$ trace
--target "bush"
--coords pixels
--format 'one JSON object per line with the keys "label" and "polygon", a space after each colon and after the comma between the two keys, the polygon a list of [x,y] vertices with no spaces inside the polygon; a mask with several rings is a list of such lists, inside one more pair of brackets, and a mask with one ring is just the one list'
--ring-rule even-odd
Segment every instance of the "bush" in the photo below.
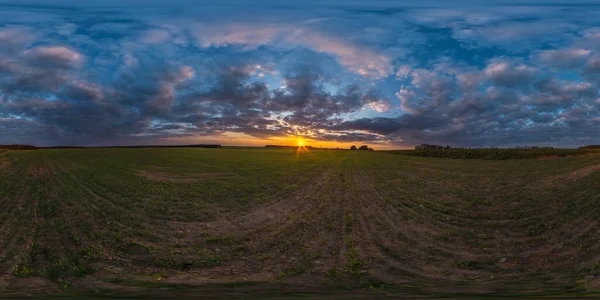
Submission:
{"label": "bush", "polygon": [[579,147],[579,149],[600,149],[600,145],[587,145],[585,146]]}
{"label": "bush", "polygon": [[519,159],[530,159],[544,157],[550,157],[554,156],[558,157],[575,156],[586,154],[588,151],[577,149],[554,149],[548,148],[518,149],[514,148],[502,149],[449,149],[405,150],[387,151],[390,153],[413,156],[445,158],[460,159],[481,159],[496,160]]}

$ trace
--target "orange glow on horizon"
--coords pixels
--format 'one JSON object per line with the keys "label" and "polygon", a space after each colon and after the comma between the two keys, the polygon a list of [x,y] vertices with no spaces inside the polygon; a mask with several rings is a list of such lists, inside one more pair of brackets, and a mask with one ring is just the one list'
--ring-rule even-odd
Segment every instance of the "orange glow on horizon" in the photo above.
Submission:
{"label": "orange glow on horizon", "polygon": [[303,145],[303,141],[301,139],[298,143],[298,146],[296,152],[296,159],[297,161],[302,152],[310,152],[310,150]]}
{"label": "orange glow on horizon", "polygon": [[306,147],[311,146],[315,148],[332,148],[349,149],[351,145],[361,145],[366,144],[377,150],[408,149],[412,147],[388,143],[372,143],[361,141],[318,141],[296,136],[292,137],[275,137],[264,139],[254,137],[240,133],[225,133],[221,135],[190,137],[173,137],[160,139],[160,143],[167,144],[191,144],[200,143],[221,144],[224,146],[240,146],[263,147],[266,145],[276,145],[302,147]]}

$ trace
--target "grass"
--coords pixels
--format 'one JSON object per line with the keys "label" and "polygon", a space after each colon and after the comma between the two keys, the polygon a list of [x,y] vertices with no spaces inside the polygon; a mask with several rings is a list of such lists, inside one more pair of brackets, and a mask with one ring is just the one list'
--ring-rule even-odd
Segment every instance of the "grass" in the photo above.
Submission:
{"label": "grass", "polygon": [[274,284],[332,289],[339,287],[372,290],[375,282],[379,292],[409,291],[436,294],[462,294],[471,292],[527,294],[574,291],[591,294],[598,289],[600,241],[599,211],[600,191],[600,155],[570,156],[547,160],[451,160],[373,152],[316,150],[298,153],[293,149],[177,149],[60,149],[29,151],[3,151],[0,155],[0,273],[10,277],[13,284],[0,287],[0,293],[35,288],[32,277],[45,279],[60,288],[95,290],[97,282],[110,282],[124,286],[143,284],[144,288],[202,286],[214,284],[238,286],[252,281],[254,290]]}
{"label": "grass", "polygon": [[389,153],[411,156],[446,158],[459,159],[477,159],[496,160],[519,159],[531,159],[547,157],[559,157],[578,156],[593,153],[594,150],[590,149],[443,149],[439,150],[429,149],[427,150],[403,150],[385,151]]}

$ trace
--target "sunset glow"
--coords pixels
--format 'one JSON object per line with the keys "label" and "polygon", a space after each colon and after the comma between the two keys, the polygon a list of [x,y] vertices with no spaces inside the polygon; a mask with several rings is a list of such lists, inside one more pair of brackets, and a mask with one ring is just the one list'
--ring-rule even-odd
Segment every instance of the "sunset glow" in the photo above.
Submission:
{"label": "sunset glow", "polygon": [[596,16],[581,6],[546,5],[538,1],[512,6],[479,6],[478,2],[427,1],[422,8],[395,1],[337,2],[333,7],[319,2],[291,2],[286,7],[267,2],[254,5],[240,1],[230,6],[182,0],[114,1],[35,0],[24,3],[14,0],[18,5],[2,6],[3,17],[0,30],[0,144],[71,145],[89,146],[192,143],[202,141],[232,146],[280,145],[347,148],[352,145],[368,144],[376,149],[409,148],[422,143],[471,147],[485,147],[552,144],[565,147],[596,143],[600,136],[600,32]]}
{"label": "sunset glow", "polygon": [[264,298],[363,299],[428,297],[546,297],[600,296],[600,0],[201,0],[0,0],[0,246],[0,296],[38,298],[84,297],[159,298]]}

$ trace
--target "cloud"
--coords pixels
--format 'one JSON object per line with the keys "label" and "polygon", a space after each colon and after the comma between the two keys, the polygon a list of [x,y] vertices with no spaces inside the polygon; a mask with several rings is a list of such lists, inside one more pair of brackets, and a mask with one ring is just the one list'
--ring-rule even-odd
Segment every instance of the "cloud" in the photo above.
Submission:
{"label": "cloud", "polygon": [[37,14],[35,8],[13,7],[19,14],[0,29],[0,138],[0,142],[30,142],[36,144],[118,144],[176,142],[203,137],[218,140],[233,133],[263,139],[300,136],[316,140],[347,142],[365,141],[407,146],[425,142],[467,146],[506,146],[552,142],[559,146],[572,146],[600,139],[600,102],[598,92],[600,82],[599,35],[594,20],[583,8],[539,5],[485,9],[452,4],[441,8],[400,6],[392,10],[356,10],[344,6],[327,8],[323,18],[314,19],[314,11],[306,7],[255,9],[241,17],[241,7],[206,6],[201,10],[107,10],[53,8]]}
{"label": "cloud", "polygon": [[581,47],[588,48],[596,50],[600,50],[600,27],[594,27],[592,28],[586,28],[583,32],[581,37],[576,43],[577,45]]}
{"label": "cloud", "polygon": [[264,84],[257,82],[248,82],[255,69],[253,65],[225,67],[221,68],[222,72],[218,77],[216,85],[204,92],[189,95],[181,101],[175,111],[188,113],[183,120],[194,124],[199,128],[211,127],[214,132],[239,132],[260,138],[290,135],[302,135],[317,139],[323,139],[324,133],[318,131],[337,122],[343,115],[361,110],[364,106],[382,110],[389,108],[389,102],[382,100],[375,90],[364,90],[354,84],[341,88],[337,93],[333,94],[324,88],[324,78],[318,70],[302,68],[284,75],[285,87],[271,90]]}
{"label": "cloud", "polygon": [[412,70],[412,68],[407,66],[402,66],[396,71],[396,75],[395,73],[397,79],[402,79],[407,78]]}
{"label": "cloud", "polygon": [[597,55],[589,57],[585,62],[585,65],[583,69],[585,75],[596,76],[600,73],[600,56]]}
{"label": "cloud", "polygon": [[6,26],[4,27],[0,27],[0,53],[5,52],[15,52],[20,50],[24,47],[31,43],[35,40],[36,36],[34,32],[30,27],[24,26]]}
{"label": "cloud", "polygon": [[101,87],[96,84],[80,81],[74,81],[69,84],[61,89],[58,94],[66,99],[70,99],[88,101],[86,100],[97,101],[102,101],[104,98],[104,93]]}
{"label": "cloud", "polygon": [[381,100],[376,102],[371,102],[366,105],[366,107],[380,113],[385,112],[386,112],[392,109],[392,106],[390,102],[385,100]]}
{"label": "cloud", "polygon": [[366,77],[379,78],[387,77],[392,73],[393,69],[391,65],[391,59],[384,55],[376,53],[370,50],[355,46],[331,37],[324,36],[317,34],[309,34],[311,35],[299,37],[296,41],[309,45],[316,50],[334,55],[339,59],[341,64],[347,67],[350,71]]}
{"label": "cloud", "polygon": [[598,96],[598,92],[597,87],[588,82],[576,82],[562,81],[555,79],[547,79],[536,83],[536,91],[526,96],[524,102],[527,104],[551,105],[551,109],[571,107],[579,101],[583,99],[587,102],[596,99]]}
{"label": "cloud", "polygon": [[401,104],[401,109],[409,113],[416,114],[418,113],[418,110],[410,106],[412,102],[416,100],[416,93],[412,90],[403,88],[395,94],[398,99],[400,100]]}
{"label": "cloud", "polygon": [[167,42],[172,37],[170,32],[166,30],[157,29],[153,29],[151,30],[145,31],[140,37],[140,42],[146,44],[159,44]]}
{"label": "cloud", "polygon": [[123,57],[123,62],[126,66],[131,67],[136,67],[138,64],[138,59],[129,54],[125,54]]}
{"label": "cloud", "polygon": [[537,68],[519,63],[515,63],[502,59],[493,59],[486,67],[483,72],[487,79],[493,83],[501,86],[512,87],[519,85],[526,85],[532,83],[539,71]]}
{"label": "cloud", "polygon": [[[537,76],[540,70],[517,61],[508,61],[504,58],[493,59],[479,71],[468,68],[461,68],[440,67],[430,70],[416,70],[411,73],[413,85],[402,87],[396,94],[404,113],[397,117],[379,117],[345,121],[333,127],[338,130],[350,130],[383,135],[388,140],[411,144],[416,144],[422,141],[444,144],[459,144],[465,146],[512,146],[525,143],[538,142],[547,143],[549,139],[560,140],[562,144],[576,145],[583,140],[590,140],[597,136],[591,128],[598,129],[598,124],[593,121],[598,115],[598,87],[593,82],[566,80]],[[465,78],[475,78],[479,74],[488,80],[474,80],[469,89],[465,89]],[[442,97],[440,101],[434,101],[441,95],[452,95],[452,97]],[[577,128],[577,133],[567,130]],[[540,138],[532,138],[533,133]]]}
{"label": "cloud", "polygon": [[[438,20],[436,25],[451,27],[453,31],[453,38],[463,43],[469,48],[490,47],[498,47],[511,53],[525,53],[532,50],[538,50],[545,45],[558,45],[569,41],[574,38],[573,32],[580,30],[582,26],[570,18],[582,17],[576,15],[576,10],[567,12],[559,6],[554,7],[539,5],[526,6],[528,5],[494,7],[490,10],[482,7],[470,9],[460,9],[455,11],[455,16],[449,18],[446,24],[440,24]],[[473,18],[470,16],[479,14],[480,18]]]}
{"label": "cloud", "polygon": [[352,72],[366,77],[381,78],[391,75],[393,70],[390,58],[386,55],[361,46],[351,44],[336,37],[317,32],[308,28],[274,24],[263,25],[247,24],[238,24],[218,27],[202,25],[197,27],[196,33],[201,47],[223,47],[233,45],[239,45],[249,49],[254,49],[259,46],[266,45],[272,45],[289,48],[299,45],[332,55],[343,65]]}
{"label": "cloud", "polygon": [[459,87],[464,91],[470,91],[475,89],[481,85],[482,81],[482,77],[481,72],[466,71],[468,72],[461,73],[456,75],[458,82]]}
{"label": "cloud", "polygon": [[541,62],[548,65],[556,67],[576,67],[582,64],[584,61],[593,51],[585,49],[571,48],[573,49],[546,50],[540,51],[536,54],[536,58]]}
{"label": "cloud", "polygon": [[5,75],[0,78],[0,91],[2,91],[7,95],[25,93],[32,93],[50,91],[54,91],[73,77],[75,72],[84,64],[84,56],[75,51],[62,46],[39,46],[26,50],[24,50],[9,59],[0,60],[0,73]]}
{"label": "cloud", "polygon": [[24,60],[28,63],[32,65],[63,69],[76,68],[80,66],[83,62],[83,55],[77,52],[62,46],[40,46],[29,50],[24,51],[22,55]]}
{"label": "cloud", "polygon": [[273,25],[264,25],[242,24],[219,26],[213,26],[201,24],[195,27],[195,34],[199,41],[199,46],[204,48],[211,47],[223,47],[231,45],[242,45],[248,48],[254,48],[262,45],[266,45],[284,37],[284,32],[294,31],[290,27]]}

